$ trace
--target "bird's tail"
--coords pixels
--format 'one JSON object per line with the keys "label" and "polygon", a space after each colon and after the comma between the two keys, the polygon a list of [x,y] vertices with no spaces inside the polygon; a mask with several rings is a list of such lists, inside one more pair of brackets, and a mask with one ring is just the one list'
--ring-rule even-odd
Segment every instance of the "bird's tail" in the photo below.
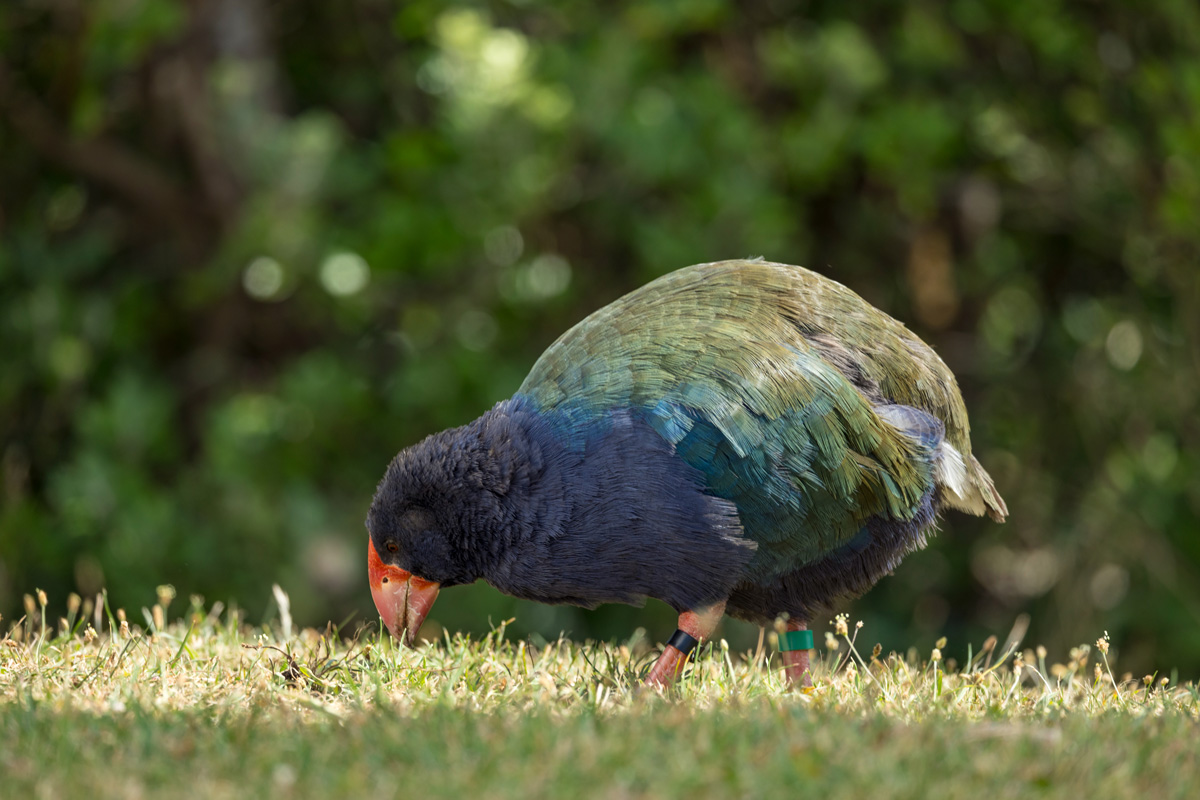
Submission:
{"label": "bird's tail", "polygon": [[[940,481],[950,489],[942,495],[948,506],[981,517],[986,514],[997,522],[1003,522],[1008,515],[1008,508],[988,473],[974,456],[967,456],[965,463],[959,458],[962,469],[958,480]],[[959,456],[956,450],[952,455]]]}
{"label": "bird's tail", "polygon": [[1006,505],[994,486],[993,480],[972,454],[965,457],[944,438],[944,423],[927,412],[905,405],[891,404],[875,406],[875,411],[880,418],[894,428],[930,449],[936,483],[943,488],[943,501],[951,507],[978,516],[986,513],[997,522],[1003,522],[1008,514]]}
{"label": "bird's tail", "polygon": [[986,513],[997,522],[1003,522],[1008,514],[1007,506],[995,487],[992,478],[983,468],[975,457],[971,456],[968,470],[971,484],[979,493],[986,508]]}

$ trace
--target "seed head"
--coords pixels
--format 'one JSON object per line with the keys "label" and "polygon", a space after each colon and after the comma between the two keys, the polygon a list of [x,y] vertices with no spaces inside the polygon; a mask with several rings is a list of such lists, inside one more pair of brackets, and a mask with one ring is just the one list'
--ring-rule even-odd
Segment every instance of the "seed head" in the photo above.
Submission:
{"label": "seed head", "polygon": [[1099,663],[1094,664],[1094,676],[1096,681],[1098,682],[1102,679],[1103,671]]}
{"label": "seed head", "polygon": [[939,649],[945,648],[947,644],[947,639],[944,635],[936,641],[935,646]]}
{"label": "seed head", "polygon": [[37,591],[37,597],[39,605],[44,609],[48,604],[47,595],[43,590],[39,589]]}
{"label": "seed head", "polygon": [[931,661],[935,662],[939,662],[942,658],[942,654],[940,648],[935,647],[932,651],[931,656]]}
{"label": "seed head", "polygon": [[1110,643],[1109,635],[1107,631],[1105,631],[1104,635],[1097,640],[1095,646],[1101,653],[1106,655],[1109,651]]}
{"label": "seed head", "polygon": [[880,643],[876,643],[873,648],[872,653],[872,659],[878,659],[881,654],[882,650],[882,646]]}
{"label": "seed head", "polygon": [[835,619],[835,635],[844,637],[848,635],[847,614],[839,614]]}
{"label": "seed head", "polygon": [[69,614],[74,615],[79,611],[82,601],[79,595],[73,592],[68,595],[67,603],[67,607]]}
{"label": "seed head", "polygon": [[826,632],[825,637],[825,647],[829,650],[836,651],[839,646],[838,641],[831,632]]}
{"label": "seed head", "polygon": [[170,584],[157,585],[156,592],[158,601],[164,608],[168,607],[170,603],[176,596],[176,590],[174,586]]}

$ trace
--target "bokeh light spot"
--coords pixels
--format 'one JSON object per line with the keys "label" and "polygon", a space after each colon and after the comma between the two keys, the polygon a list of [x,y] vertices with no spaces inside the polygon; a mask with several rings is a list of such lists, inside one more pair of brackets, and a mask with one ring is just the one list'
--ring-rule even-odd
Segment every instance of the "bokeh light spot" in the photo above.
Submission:
{"label": "bokeh light spot", "polygon": [[570,264],[560,256],[552,254],[544,254],[536,258],[522,273],[519,279],[519,287],[522,295],[528,298],[538,300],[548,299],[562,293],[570,283],[571,275]]}
{"label": "bokeh light spot", "polygon": [[263,256],[255,259],[245,268],[242,278],[243,286],[247,293],[256,300],[267,301],[275,299],[279,296],[284,284],[285,274],[283,266],[273,258]]}
{"label": "bokeh light spot", "polygon": [[320,269],[320,280],[326,291],[335,296],[342,297],[355,294],[363,290],[369,282],[369,268],[367,262],[358,254],[344,251],[331,254],[323,262]]}
{"label": "bokeh light spot", "polygon": [[504,29],[499,29],[492,32],[484,39],[480,54],[484,63],[487,68],[509,74],[515,73],[522,65],[526,58],[528,51],[528,45],[524,37],[515,31]]}
{"label": "bokeh light spot", "polygon": [[523,106],[526,113],[532,120],[546,127],[556,126],[563,122],[569,117],[574,105],[573,97],[567,89],[559,84],[554,86],[540,86],[531,90]]}
{"label": "bokeh light spot", "polygon": [[1110,363],[1119,370],[1127,371],[1135,367],[1141,357],[1143,350],[1143,341],[1141,333],[1136,324],[1130,320],[1122,320],[1111,328],[1106,339],[1105,347]]}
{"label": "bokeh light spot", "polygon": [[1151,478],[1161,483],[1171,476],[1179,460],[1179,451],[1172,437],[1164,433],[1156,433],[1148,438],[1143,448],[1142,454],[1143,466]]}
{"label": "bokeh light spot", "polygon": [[455,324],[455,332],[462,345],[468,349],[476,351],[485,351],[492,343],[498,334],[498,325],[493,317],[489,314],[479,310],[472,309],[465,312],[460,316]]}
{"label": "bokeh light spot", "polygon": [[1037,597],[1049,591],[1057,582],[1060,572],[1060,562],[1055,552],[1047,547],[1024,550],[1015,550],[999,545],[992,545],[981,549],[974,554],[971,562],[972,572],[995,595],[1008,598]]}

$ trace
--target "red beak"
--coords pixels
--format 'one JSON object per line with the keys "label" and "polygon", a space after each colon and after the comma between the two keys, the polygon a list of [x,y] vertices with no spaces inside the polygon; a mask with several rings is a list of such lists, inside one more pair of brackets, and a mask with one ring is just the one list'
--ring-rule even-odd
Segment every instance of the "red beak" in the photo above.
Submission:
{"label": "red beak", "polygon": [[440,584],[422,579],[397,567],[384,564],[369,539],[368,567],[370,588],[377,610],[391,634],[411,647],[415,646],[418,631],[438,595]]}

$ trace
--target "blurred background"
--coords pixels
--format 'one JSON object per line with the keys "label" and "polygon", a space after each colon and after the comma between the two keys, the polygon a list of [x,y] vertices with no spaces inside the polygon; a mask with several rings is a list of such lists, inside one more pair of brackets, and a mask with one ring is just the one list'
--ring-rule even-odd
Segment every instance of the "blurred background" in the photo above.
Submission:
{"label": "blurred background", "polygon": [[[1027,642],[1062,650],[1110,631],[1124,669],[1200,671],[1200,7],[1193,0],[1069,3],[1053,0],[915,0],[897,4],[708,0],[593,3],[267,0],[7,0],[0,8],[0,625],[21,617],[23,594],[45,588],[54,608],[107,586],[115,606],[151,605],[158,583],[242,607],[251,623],[271,616],[271,583],[284,586],[299,624],[376,621],[366,584],[364,515],[375,485],[394,452],[435,430],[464,423],[513,392],[542,348],[585,314],[655,276],[697,262],[755,255],[808,266],[848,285],[930,341],[958,376],[974,426],[973,444],[1013,512],[1005,526],[949,513],[933,543],[847,610],[884,649],[926,648],[946,633],[955,652],[1030,615]],[[639,625],[661,641],[675,626],[664,605],[586,611],[518,603],[481,585],[444,592],[430,619],[446,629],[478,632],[512,616],[515,635],[625,638]],[[737,647],[752,647],[758,630],[728,622],[723,631]]]}

